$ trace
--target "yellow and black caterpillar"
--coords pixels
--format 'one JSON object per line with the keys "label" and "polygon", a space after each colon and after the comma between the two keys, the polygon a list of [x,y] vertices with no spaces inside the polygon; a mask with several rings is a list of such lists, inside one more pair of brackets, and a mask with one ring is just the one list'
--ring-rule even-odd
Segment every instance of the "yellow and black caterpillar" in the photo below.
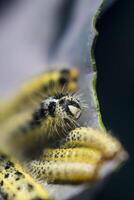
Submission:
{"label": "yellow and black caterpillar", "polygon": [[79,126],[77,120],[80,116],[82,111],[82,103],[73,95],[60,93],[56,95],[55,96],[49,97],[41,102],[38,108],[34,110],[32,114],[30,113],[29,115],[26,111],[27,114],[22,113],[14,115],[14,116],[6,127],[3,128],[3,132],[6,132],[7,138],[9,146],[13,144],[14,148],[15,146],[15,152],[17,148],[19,150],[23,149],[24,144],[25,146],[25,150],[26,150],[28,146],[28,149],[35,148],[35,145],[41,146],[41,144],[46,147],[52,144],[53,143],[51,142],[56,140],[56,138],[60,139],[64,136],[65,137],[68,133],[70,131]]}
{"label": "yellow and black caterpillar", "polygon": [[[74,183],[93,182],[100,179],[107,174],[107,171],[110,171],[117,167],[120,163],[126,159],[127,155],[120,142],[116,138],[109,134],[89,127],[82,127],[78,120],[84,110],[84,104],[79,96],[75,92],[78,88],[77,80],[79,75],[78,69],[72,68],[74,69],[66,69],[58,71],[52,71],[33,79],[24,85],[18,94],[9,102],[3,104],[0,114],[1,137],[0,148],[10,156],[16,156],[21,161],[28,172],[37,180],[41,180],[45,182]],[[5,199],[14,199],[13,196],[16,191],[16,200],[23,199],[30,200],[34,199],[49,199],[47,192],[42,193],[42,187],[37,184],[20,166],[16,160],[10,161],[7,157],[0,162],[0,179],[2,186],[0,191],[3,196],[6,195]],[[32,194],[26,189],[27,196],[25,198],[25,190],[22,189],[19,184],[23,183],[27,185],[32,183],[36,191]],[[24,175],[25,178],[20,177],[20,181],[16,183],[16,176],[15,174],[17,170]],[[13,163],[10,168],[3,167],[9,164],[6,163]],[[20,187],[19,191],[15,188]],[[6,178],[6,173],[9,176]]]}
{"label": "yellow and black caterpillar", "polygon": [[53,93],[54,95],[56,91],[66,91],[71,92],[76,90],[77,88],[77,81],[79,73],[75,68],[71,68],[73,69],[54,70],[43,74],[38,75],[37,77],[33,77],[32,80],[27,81],[19,90],[15,96],[8,101],[7,102],[3,102],[0,107],[0,121],[1,121],[10,117],[14,114],[19,112],[23,112],[26,110],[30,110],[31,112],[35,106],[35,102],[37,103],[41,101],[42,98],[46,98],[49,96],[53,96]]}

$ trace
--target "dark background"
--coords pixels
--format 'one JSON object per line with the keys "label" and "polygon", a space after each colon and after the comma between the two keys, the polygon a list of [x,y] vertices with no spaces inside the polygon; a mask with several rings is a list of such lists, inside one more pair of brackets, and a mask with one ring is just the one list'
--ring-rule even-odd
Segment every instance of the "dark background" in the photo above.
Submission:
{"label": "dark background", "polygon": [[[103,121],[106,127],[117,135],[124,145],[130,154],[130,158],[126,165],[117,173],[113,174],[111,179],[106,185],[103,191],[100,192],[96,200],[111,200],[134,199],[134,188],[133,184],[134,172],[133,174],[134,166],[134,162],[133,158],[134,150],[133,142],[134,138],[134,95],[134,0],[118,0],[106,13],[102,15],[97,24],[97,28],[99,32],[99,36],[97,40],[95,51],[95,55],[97,66],[98,73],[97,90]],[[8,6],[15,2],[17,0],[4,0],[0,2],[0,17],[4,11],[6,12]]]}
{"label": "dark background", "polygon": [[126,165],[117,173],[113,175],[111,179],[107,184],[105,188],[99,195],[97,199],[102,200],[113,200],[130,199],[134,199],[134,186],[133,182],[134,174],[134,161],[133,157],[134,153],[134,0],[120,0],[115,3],[113,7],[104,14],[97,24],[97,28],[99,31],[99,35],[96,46],[95,54],[97,65],[98,74],[97,89],[101,110],[103,121],[106,127],[117,135],[120,139],[128,151],[130,156],[130,158]]}

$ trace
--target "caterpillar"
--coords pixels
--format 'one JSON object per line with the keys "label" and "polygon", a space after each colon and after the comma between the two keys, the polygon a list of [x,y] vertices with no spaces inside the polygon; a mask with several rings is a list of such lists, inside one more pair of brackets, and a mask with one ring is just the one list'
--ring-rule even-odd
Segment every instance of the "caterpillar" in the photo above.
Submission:
{"label": "caterpillar", "polygon": [[104,132],[87,127],[79,127],[81,128],[76,128],[68,133],[67,137],[61,140],[59,144],[56,148],[45,148],[43,152],[39,158],[31,161],[27,165],[27,169],[28,167],[30,173],[37,179],[47,180],[49,182],[67,182],[76,183],[89,182],[91,183],[101,179],[102,178],[112,171],[117,168],[118,165],[128,158],[128,156],[126,152],[121,144],[116,138],[109,134],[103,131]]}
{"label": "caterpillar", "polygon": [[[22,150],[24,145],[25,147],[25,153],[27,148],[31,150],[35,149],[35,145],[43,146],[47,146],[52,143],[52,140],[56,140],[56,138],[58,138],[65,137],[68,132],[79,126],[78,122],[77,121],[81,114],[84,106],[83,104],[75,94],[69,94],[57,93],[55,96],[49,97],[41,102],[39,106],[36,110],[34,110],[32,114],[25,113],[21,113],[13,116],[8,122],[8,126],[4,126],[3,130],[2,128],[2,133],[3,131],[5,138],[7,135],[7,137],[6,143],[15,147],[15,152],[17,148],[19,150]],[[8,139],[9,142],[7,142]]]}
{"label": "caterpillar", "polygon": [[18,161],[17,161],[13,158],[11,158],[6,155],[2,153],[0,153],[0,199],[9,200],[20,200],[24,199],[29,200],[50,200],[51,198],[48,193],[49,192],[39,184],[28,174],[27,174]]}
{"label": "caterpillar", "polygon": [[23,113],[27,110],[33,110],[35,106],[35,101],[37,105],[38,104],[42,98],[46,98],[49,96],[53,96],[55,93],[55,91],[60,91],[62,90],[70,92],[77,90],[78,84],[77,85],[77,80],[79,76],[79,71],[75,68],[70,68],[72,69],[53,70],[46,73],[44,73],[32,78],[31,80],[27,81],[22,86],[14,97],[9,99],[8,101],[3,103],[1,101],[0,112],[0,122],[3,122],[6,118],[6,120],[12,116],[12,115],[22,111]]}

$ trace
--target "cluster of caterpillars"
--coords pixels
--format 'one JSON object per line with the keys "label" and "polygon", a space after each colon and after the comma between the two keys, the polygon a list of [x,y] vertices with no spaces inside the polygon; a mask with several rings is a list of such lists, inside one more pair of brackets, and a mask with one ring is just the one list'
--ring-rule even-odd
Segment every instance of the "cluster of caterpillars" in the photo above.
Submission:
{"label": "cluster of caterpillars", "polygon": [[[0,194],[2,199],[13,199],[20,200],[24,199],[29,200],[40,200],[51,199],[47,191],[37,182],[34,180],[41,180],[46,181],[49,183],[53,182],[64,183],[74,183],[94,182],[101,179],[105,174],[105,168],[109,162],[116,167],[123,161],[124,161],[127,155],[120,142],[114,137],[108,133],[87,127],[80,127],[77,121],[83,111],[82,103],[78,96],[77,96],[72,93],[78,90],[78,86],[77,81],[79,74],[78,70],[74,68],[67,69],[52,71],[40,75],[25,83],[15,97],[4,103],[0,108],[0,122],[1,130],[0,132],[2,140],[0,143],[1,154],[0,152]],[[27,158],[25,153],[27,148],[28,152],[32,152],[32,156]],[[16,158],[22,162],[23,168],[16,159]],[[36,153],[39,147],[40,150],[37,156]],[[23,160],[25,156],[25,160],[26,165],[25,166]],[[26,169],[24,170],[24,165]]]}

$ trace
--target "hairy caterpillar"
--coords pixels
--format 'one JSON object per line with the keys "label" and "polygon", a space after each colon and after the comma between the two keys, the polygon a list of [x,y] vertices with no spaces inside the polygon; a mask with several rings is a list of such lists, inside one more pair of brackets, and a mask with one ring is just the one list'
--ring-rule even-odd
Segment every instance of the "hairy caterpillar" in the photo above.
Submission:
{"label": "hairy caterpillar", "polygon": [[76,90],[78,86],[77,84],[77,80],[79,75],[79,71],[75,68],[70,68],[72,69],[55,70],[42,74],[36,77],[34,77],[29,81],[26,82],[20,89],[15,97],[11,98],[8,102],[1,103],[0,110],[0,121],[2,121],[10,117],[18,112],[24,112],[27,110],[33,110],[35,106],[35,100],[37,104],[42,98],[46,98],[49,96],[53,96],[55,93],[55,91],[59,91],[63,90],[65,91],[72,92]]}
{"label": "hairy caterpillar", "polygon": [[77,121],[81,114],[84,105],[83,105],[75,94],[67,94],[57,93],[57,95],[48,98],[42,101],[41,102],[39,106],[32,114],[22,113],[15,115],[11,118],[11,123],[9,120],[8,122],[8,126],[5,126],[2,131],[6,137],[6,134],[9,141],[9,147],[12,142],[15,149],[23,149],[24,144],[25,146],[25,152],[27,148],[31,149],[35,148],[35,144],[41,146],[41,142],[45,147],[52,143],[52,141],[60,138],[64,136],[65,137],[67,133],[79,125]]}

